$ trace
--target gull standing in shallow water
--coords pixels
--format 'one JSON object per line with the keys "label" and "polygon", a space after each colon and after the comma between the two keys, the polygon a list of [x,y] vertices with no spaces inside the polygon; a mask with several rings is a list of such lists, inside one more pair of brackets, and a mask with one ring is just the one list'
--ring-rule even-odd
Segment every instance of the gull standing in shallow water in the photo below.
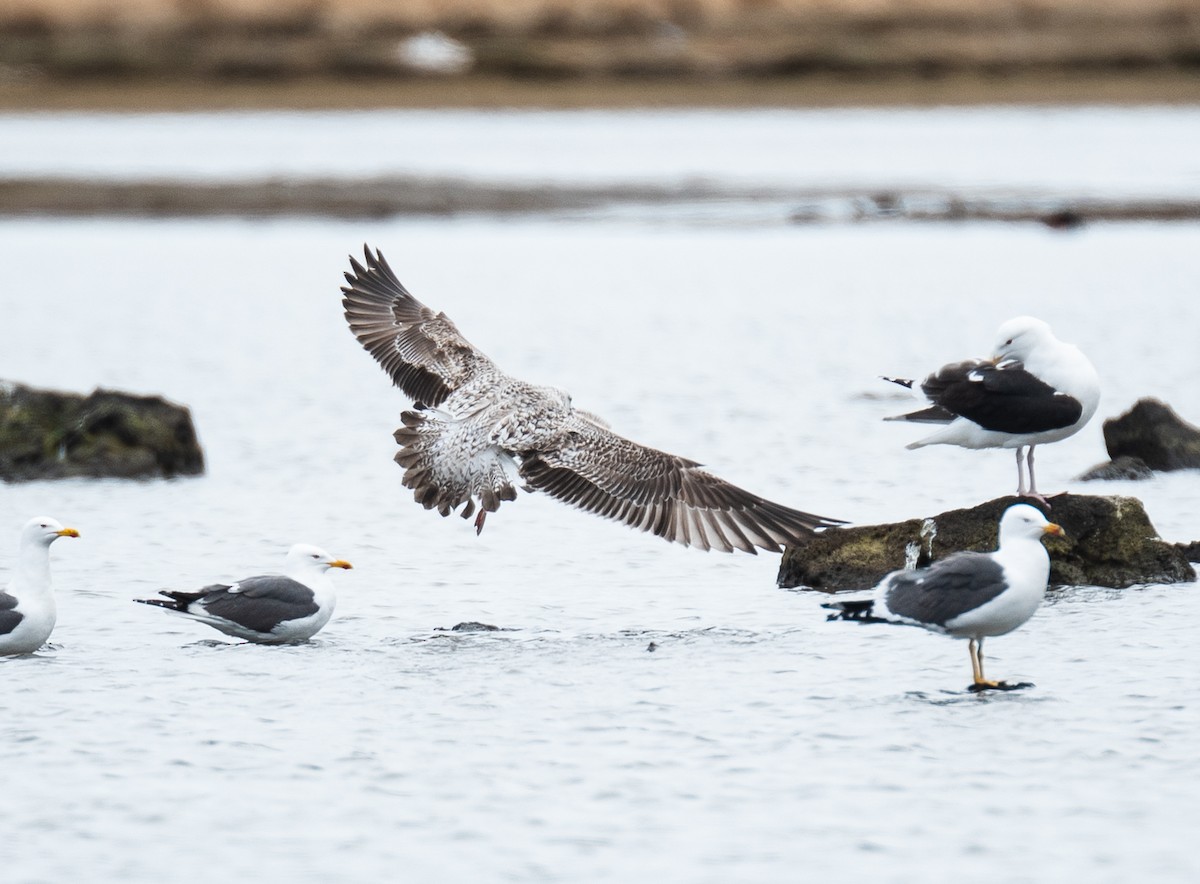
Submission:
{"label": "gull standing in shallow water", "polygon": [[229,584],[214,584],[195,591],[159,590],[164,599],[134,599],[140,603],[156,606],[209,625],[228,635],[263,644],[282,644],[305,641],[324,627],[333,613],[336,601],[332,581],[327,573],[332,568],[351,569],[351,563],[333,557],[319,547],[298,543],[289,550],[283,574],[252,577]]}
{"label": "gull standing in shallow water", "polygon": [[1044,534],[1065,535],[1061,526],[1049,522],[1034,506],[1019,504],[1007,508],[1000,521],[998,550],[990,553],[957,552],[923,569],[905,569],[890,573],[877,585],[874,598],[830,603],[822,606],[836,611],[827,619],[914,625],[956,638],[967,638],[973,671],[972,691],[995,689],[1006,690],[1031,686],[986,680],[983,669],[983,638],[1009,633],[1025,623],[1041,604],[1048,585],[1050,559],[1040,540]]}
{"label": "gull standing in shallow water", "polygon": [[481,532],[487,513],[516,498],[518,483],[527,491],[539,490],[574,506],[684,545],[706,550],[756,552],[756,547],[774,552],[819,528],[843,523],[779,505],[737,487],[705,471],[696,462],[639,444],[612,432],[602,420],[574,408],[566,392],[523,382],[506,374],[462,336],[445,313],[436,313],[409,294],[379,252],[365,249],[365,267],[352,257],[342,302],[352,333],[415,404],[412,410],[403,412],[395,437],[401,448],[395,459],[405,470],[403,482],[427,509],[436,508],[444,517],[463,504],[462,517],[468,518],[480,507],[474,526]]}
{"label": "gull standing in shallow water", "polygon": [[52,518],[41,516],[27,522],[20,533],[18,557],[14,575],[4,591],[0,593],[0,655],[15,655],[32,653],[42,646],[49,637],[56,623],[56,607],[51,584],[49,556],[49,546],[60,537],[80,537],[74,528],[65,527]]}
{"label": "gull standing in shallow water", "polygon": [[[946,424],[942,430],[908,445],[909,450],[936,444],[950,444],[972,449],[993,448],[1015,448],[1018,471],[1018,496],[1032,497],[1045,504],[1045,498],[1037,491],[1033,455],[1035,446],[1062,440],[1079,431],[1093,417],[1100,399],[1100,381],[1091,361],[1075,346],[1058,340],[1044,321],[1023,315],[1004,323],[998,331],[992,360],[970,360],[946,365],[920,383],[920,389],[933,404],[931,408],[887,419]],[[884,378],[911,389],[916,382],[908,379]]]}

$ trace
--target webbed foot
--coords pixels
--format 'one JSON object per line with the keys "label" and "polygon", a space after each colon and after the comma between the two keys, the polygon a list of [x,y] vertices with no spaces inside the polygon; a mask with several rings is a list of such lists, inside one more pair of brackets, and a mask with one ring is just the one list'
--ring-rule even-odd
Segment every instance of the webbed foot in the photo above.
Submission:
{"label": "webbed foot", "polygon": [[978,693],[990,690],[1009,691],[1024,689],[1034,687],[1034,684],[1029,682],[1021,682],[1013,684],[1003,681],[981,681],[968,686],[967,690],[971,692]]}

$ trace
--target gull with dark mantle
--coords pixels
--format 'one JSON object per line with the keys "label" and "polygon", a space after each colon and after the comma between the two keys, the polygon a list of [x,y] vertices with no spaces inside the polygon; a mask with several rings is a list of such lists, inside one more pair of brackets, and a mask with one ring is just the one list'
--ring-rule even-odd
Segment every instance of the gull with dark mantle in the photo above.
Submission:
{"label": "gull with dark mantle", "polygon": [[1050,562],[1048,553],[1040,541],[1044,534],[1064,535],[1062,527],[1048,521],[1040,511],[1028,504],[1017,504],[1008,508],[1000,519],[998,549],[992,553],[956,552],[924,569],[905,569],[890,573],[878,584],[873,598],[829,603],[822,606],[835,611],[827,619],[917,626],[956,638],[967,638],[973,671],[972,692],[993,689],[1008,690],[1031,686],[1027,683],[1014,684],[986,680],[983,667],[983,642],[986,637],[1005,635],[1025,623],[1040,606],[1048,585]]}
{"label": "gull with dark mantle", "polygon": [[380,253],[365,249],[365,266],[352,257],[343,292],[346,318],[356,338],[415,404],[401,415],[403,425],[394,435],[401,448],[395,459],[405,470],[403,481],[421,504],[446,516],[461,505],[463,519],[477,512],[475,529],[481,532],[487,513],[516,498],[518,484],[526,491],[541,491],[576,507],[687,546],[707,550],[756,552],[756,547],[774,552],[819,528],[843,523],[786,507],[743,490],[701,469],[699,463],[636,443],[613,432],[601,419],[573,407],[570,396],[558,389],[530,384],[503,373],[490,359],[467,341],[444,313],[436,313],[407,292]]}
{"label": "gull with dark mantle", "polygon": [[333,613],[336,600],[332,581],[327,572],[332,568],[351,569],[350,563],[332,556],[320,548],[305,544],[296,544],[288,551],[283,574],[251,577],[228,584],[213,584],[194,591],[159,590],[164,599],[134,599],[140,603],[155,606],[211,626],[225,634],[259,644],[281,644],[305,641],[326,625]]}
{"label": "gull with dark mantle", "polygon": [[18,556],[14,575],[4,591],[0,592],[0,655],[16,655],[33,653],[47,641],[56,623],[56,607],[51,584],[49,553],[49,546],[60,537],[78,537],[79,533],[73,528],[65,527],[53,518],[43,516],[30,519],[23,527],[19,537]]}
{"label": "gull with dark mantle", "polygon": [[[918,384],[932,406],[887,420],[945,424],[943,429],[908,445],[909,450],[935,444],[950,444],[972,449],[993,448],[1015,448],[1018,471],[1018,495],[1046,501],[1038,491],[1034,474],[1034,447],[1062,440],[1078,432],[1093,416],[1100,400],[1100,380],[1090,360],[1075,346],[1058,340],[1044,321],[1023,315],[1004,323],[998,331],[992,359],[975,359],[946,365]],[[911,389],[917,384],[911,379],[884,378]]]}

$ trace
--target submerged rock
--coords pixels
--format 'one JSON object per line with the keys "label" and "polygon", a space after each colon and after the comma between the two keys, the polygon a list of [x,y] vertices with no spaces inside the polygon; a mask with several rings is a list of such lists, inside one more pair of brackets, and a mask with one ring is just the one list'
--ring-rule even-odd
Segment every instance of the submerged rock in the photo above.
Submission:
{"label": "submerged rock", "polygon": [[35,389],[20,384],[0,383],[0,480],[15,481],[76,477],[105,478],[165,478],[203,473],[204,459],[188,409],[156,396],[138,396],[116,391],[98,389],[89,395]]}
{"label": "submerged rock", "polygon": [[1161,471],[1200,468],[1200,428],[1186,422],[1167,404],[1152,398],[1144,398],[1137,401],[1131,409],[1119,416],[1104,421],[1103,430],[1107,450],[1112,462],[1095,468],[1080,478],[1140,478],[1141,476],[1111,475],[1113,471],[1131,468],[1137,470],[1138,462],[1149,470]]}
{"label": "submerged rock", "polygon": [[435,627],[433,631],[438,632],[472,633],[477,632],[512,631],[517,631],[513,628],[501,627],[476,621],[460,622],[449,628],[443,627]]}
{"label": "submerged rock", "polygon": [[[886,573],[911,565],[921,566],[959,550],[993,551],[996,547],[999,517],[1009,505],[1030,500],[1006,496],[969,509],[954,510],[924,519],[912,519],[898,523],[829,529],[785,550],[777,580],[779,587],[805,587],[828,592],[871,589]],[[1064,527],[1067,537],[1046,537],[1045,544],[1051,555],[1051,585],[1088,585],[1121,588],[1137,584],[1186,582],[1197,579],[1182,546],[1160,540],[1140,501],[1131,497],[1105,497],[1062,494],[1051,498],[1047,516]]]}
{"label": "submerged rock", "polygon": [[457,632],[484,632],[499,631],[500,627],[493,625],[475,621],[470,621],[466,622],[461,622],[452,627],[450,631]]}
{"label": "submerged rock", "polygon": [[1124,455],[1110,461],[1098,464],[1076,478],[1077,481],[1089,481],[1100,480],[1111,481],[1115,480],[1138,481],[1153,478],[1155,472],[1140,458]]}

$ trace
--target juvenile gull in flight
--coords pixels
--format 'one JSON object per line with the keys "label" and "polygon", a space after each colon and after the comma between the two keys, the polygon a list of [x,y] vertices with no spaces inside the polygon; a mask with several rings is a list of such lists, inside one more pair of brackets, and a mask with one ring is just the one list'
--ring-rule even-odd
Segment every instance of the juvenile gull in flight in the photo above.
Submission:
{"label": "juvenile gull in flight", "polygon": [[838,602],[822,605],[835,611],[828,619],[837,619],[914,625],[956,638],[967,638],[973,671],[972,691],[1028,687],[987,680],[983,672],[983,638],[1002,635],[1015,630],[1030,618],[1043,600],[1049,579],[1049,555],[1039,539],[1046,533],[1064,535],[1061,526],[1048,522],[1041,512],[1026,503],[1009,507],[1000,520],[998,549],[992,553],[956,552],[924,569],[893,571],[879,583],[872,599]]}
{"label": "juvenile gull in flight", "polygon": [[[887,419],[945,424],[943,429],[906,447],[912,449],[938,444],[950,444],[972,449],[993,448],[1015,448],[1018,473],[1018,495],[1046,501],[1037,491],[1033,452],[1036,445],[1059,441],[1073,435],[1091,419],[1100,401],[1100,381],[1092,364],[1076,346],[1058,340],[1045,322],[1025,315],[1005,322],[998,331],[992,360],[975,359],[946,365],[920,382],[920,389],[933,405],[923,410]],[[885,378],[912,389],[914,380]]]}
{"label": "juvenile gull in flight", "polygon": [[395,459],[405,470],[403,482],[427,509],[436,508],[444,517],[463,504],[462,517],[469,518],[480,507],[474,525],[481,532],[487,513],[516,498],[518,484],[528,491],[539,490],[571,505],[694,548],[756,553],[755,546],[773,552],[816,529],[842,523],[773,503],[702,470],[696,462],[638,444],[611,431],[602,420],[574,408],[566,392],[527,383],[507,375],[462,336],[452,321],[416,300],[400,282],[380,253],[365,249],[365,267],[352,257],[342,304],[353,334],[416,405],[401,415],[403,425],[394,435],[401,448]]}
{"label": "juvenile gull in flight", "polygon": [[15,655],[32,653],[42,646],[49,637],[56,623],[56,607],[51,585],[49,557],[49,546],[60,537],[79,537],[78,531],[64,526],[54,519],[42,516],[33,518],[25,524],[20,534],[18,556],[14,575],[4,591],[0,592],[0,655]]}
{"label": "juvenile gull in flight", "polygon": [[319,547],[298,543],[289,550],[283,574],[251,577],[229,584],[213,584],[196,591],[159,590],[164,599],[134,599],[141,603],[156,606],[209,625],[228,635],[263,644],[279,644],[305,641],[324,627],[332,615],[336,602],[332,581],[327,573],[330,568],[351,569],[350,563],[333,557]]}

